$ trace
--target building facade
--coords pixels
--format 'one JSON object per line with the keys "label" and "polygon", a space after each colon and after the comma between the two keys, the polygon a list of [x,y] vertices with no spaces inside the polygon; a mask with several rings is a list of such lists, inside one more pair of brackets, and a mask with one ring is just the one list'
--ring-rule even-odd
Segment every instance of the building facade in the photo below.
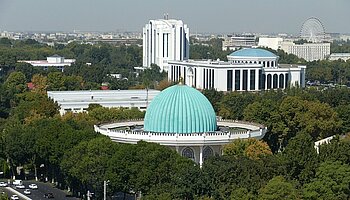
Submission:
{"label": "building facade", "polygon": [[169,19],[165,18],[167,19],[150,20],[148,24],[147,23],[143,29],[143,67],[149,67],[153,64],[157,64],[163,70],[168,71],[168,60],[187,60],[189,57],[189,28],[181,20]]}
{"label": "building facade", "polygon": [[329,56],[329,60],[330,60],[332,61],[342,59],[340,60],[346,61],[350,59],[350,53],[333,53]]}
{"label": "building facade", "polygon": [[282,42],[281,45],[281,49],[287,53],[289,54],[293,54],[297,56],[306,60],[306,61],[323,60],[327,58],[330,54],[330,43],[312,43],[296,44],[292,42]]}
{"label": "building facade", "polygon": [[222,49],[223,51],[230,50],[236,50],[240,48],[250,48],[256,46],[256,37],[257,36],[248,34],[246,35],[227,35],[222,43]]}
{"label": "building facade", "polygon": [[279,37],[269,38],[271,37],[259,37],[258,47],[259,45],[259,47],[268,48],[275,50],[276,50],[280,49],[281,45],[282,41],[283,43],[283,38]]}
{"label": "building facade", "polygon": [[143,111],[147,108],[152,99],[161,92],[157,90],[90,90],[92,91],[86,90],[88,91],[48,91],[47,93],[49,98],[56,102],[60,107],[59,113],[63,115],[68,112],[78,113],[82,112],[86,112],[90,104],[98,104],[104,107],[112,108],[113,107],[137,108]]}
{"label": "building facade", "polygon": [[228,55],[228,62],[220,61],[221,60],[214,61],[210,60],[200,61],[189,60],[185,61],[169,61],[170,66],[168,74],[169,81],[176,82],[183,80],[184,84],[195,87],[198,89],[214,89],[220,91],[258,91],[274,89],[284,89],[290,86],[296,86],[305,87],[305,72],[306,66],[284,64],[278,64],[278,56],[264,49],[252,48],[250,49],[244,49],[236,51]]}
{"label": "building facade", "polygon": [[50,67],[53,67],[63,72],[64,71],[64,67],[69,66],[71,66],[77,60],[73,59],[66,59],[63,57],[56,54],[54,55],[49,57],[48,56],[46,60],[41,60],[25,61],[17,61],[19,62],[23,62],[31,64],[32,66],[41,67],[45,70],[46,70]]}

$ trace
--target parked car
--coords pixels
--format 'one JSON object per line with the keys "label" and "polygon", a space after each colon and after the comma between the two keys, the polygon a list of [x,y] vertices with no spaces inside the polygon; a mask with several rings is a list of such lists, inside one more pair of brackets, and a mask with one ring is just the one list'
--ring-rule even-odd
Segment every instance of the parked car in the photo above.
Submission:
{"label": "parked car", "polygon": [[19,200],[19,197],[16,195],[12,195],[10,199],[13,200]]}
{"label": "parked car", "polygon": [[16,188],[19,189],[25,189],[25,186],[23,185],[16,185]]}
{"label": "parked car", "polygon": [[0,182],[0,187],[7,187],[8,184],[4,182]]}
{"label": "parked car", "polygon": [[12,184],[15,185],[22,185],[22,183],[23,185],[22,180],[14,180]]}
{"label": "parked car", "polygon": [[54,197],[53,193],[45,193],[44,196],[44,198],[49,198],[47,199],[51,198],[55,198]]}
{"label": "parked car", "polygon": [[29,187],[31,189],[38,189],[38,186],[35,184],[30,184]]}
{"label": "parked car", "polygon": [[29,195],[31,194],[31,191],[29,189],[25,189],[23,192],[24,194]]}

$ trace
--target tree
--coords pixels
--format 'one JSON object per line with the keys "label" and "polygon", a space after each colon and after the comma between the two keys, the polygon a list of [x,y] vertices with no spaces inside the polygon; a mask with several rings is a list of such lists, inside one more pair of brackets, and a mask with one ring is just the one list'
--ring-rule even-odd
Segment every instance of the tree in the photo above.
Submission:
{"label": "tree", "polygon": [[234,119],[243,119],[243,112],[246,107],[251,103],[253,103],[255,99],[255,95],[251,93],[246,92],[244,93],[233,92],[225,95],[222,100],[219,107],[219,115],[223,117],[223,118]]}
{"label": "tree", "polygon": [[225,145],[223,149],[223,151],[224,155],[240,157],[238,156],[245,156],[252,159],[259,159],[264,156],[271,155],[272,153],[269,147],[265,142],[257,140],[258,139],[237,139],[230,143]]}
{"label": "tree", "polygon": [[47,89],[48,85],[48,82],[47,77],[44,76],[39,74],[35,74],[34,76],[33,74],[32,80],[31,80],[34,86],[34,87],[32,91],[38,93],[45,93]]}
{"label": "tree", "polygon": [[264,200],[281,200],[283,199],[296,200],[300,199],[298,192],[296,188],[293,184],[288,182],[281,176],[276,176],[268,182],[266,186],[262,187],[259,191],[259,199]]}
{"label": "tree", "polygon": [[14,92],[16,94],[24,92],[27,88],[26,82],[26,78],[24,74],[20,72],[12,72],[6,80],[4,84],[7,89]]}
{"label": "tree", "polygon": [[325,199],[323,200],[330,199],[349,199],[350,195],[350,166],[346,164],[342,164],[339,162],[325,162],[318,167],[316,171],[316,177],[309,183],[304,186],[304,199]]}
{"label": "tree", "polygon": [[304,133],[300,133],[290,140],[288,145],[282,153],[282,157],[284,161],[283,165],[285,165],[287,170],[287,176],[291,179],[297,180],[303,184],[309,182],[314,175],[318,164],[317,161],[317,155],[316,151],[314,147],[314,143],[310,135]]}
{"label": "tree", "polygon": [[55,91],[61,91],[66,89],[64,85],[64,77],[62,73],[60,72],[53,72],[49,73],[47,78],[48,84],[48,90]]}

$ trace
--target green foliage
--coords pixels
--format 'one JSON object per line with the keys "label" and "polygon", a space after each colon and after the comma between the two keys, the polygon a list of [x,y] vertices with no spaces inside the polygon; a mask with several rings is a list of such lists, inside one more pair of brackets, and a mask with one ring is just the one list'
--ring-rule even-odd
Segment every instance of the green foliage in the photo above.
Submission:
{"label": "green foliage", "polygon": [[259,198],[257,199],[266,200],[280,200],[285,199],[292,200],[296,200],[300,199],[298,192],[296,188],[293,184],[288,182],[281,176],[276,176],[267,183],[264,187],[259,190]]}
{"label": "green foliage", "polygon": [[6,80],[4,84],[7,90],[9,90],[16,94],[24,92],[27,88],[26,82],[26,78],[24,74],[20,72],[12,72]]}
{"label": "green foliage", "polygon": [[318,167],[316,171],[316,176],[311,183],[304,185],[304,199],[313,199],[311,200],[322,199],[320,200],[332,199],[336,200],[344,199],[344,200],[349,198],[350,190],[350,166],[346,164],[342,164],[339,162],[325,162]]}
{"label": "green foliage", "polygon": [[289,178],[294,180],[298,180],[302,184],[310,182],[311,178],[314,177],[316,166],[317,168],[318,162],[317,155],[316,151],[314,147],[314,143],[310,135],[302,133],[300,133],[290,140],[288,145],[282,153],[282,157],[284,161],[284,166],[286,166]]}
{"label": "green foliage", "polygon": [[238,139],[228,144],[224,145],[223,150],[223,154],[225,155],[239,157],[245,156],[250,158],[253,159],[259,159],[264,156],[271,155],[272,153],[269,147],[265,142],[257,140],[257,139]]}
{"label": "green foliage", "polygon": [[247,106],[251,103],[253,103],[255,99],[255,95],[251,93],[246,92],[244,93],[233,92],[225,95],[222,100],[220,104],[219,111],[219,115],[227,119],[243,119],[243,112],[246,106]]}

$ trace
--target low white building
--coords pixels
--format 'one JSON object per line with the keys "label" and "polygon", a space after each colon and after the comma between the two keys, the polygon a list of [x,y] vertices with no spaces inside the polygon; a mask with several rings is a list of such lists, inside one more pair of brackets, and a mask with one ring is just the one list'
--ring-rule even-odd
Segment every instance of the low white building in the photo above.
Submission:
{"label": "low white building", "polygon": [[260,37],[259,39],[258,46],[260,47],[269,48],[274,50],[278,50],[280,48],[281,44],[282,41],[283,43],[283,38],[279,37],[270,38],[266,37]]}
{"label": "low white building", "polygon": [[50,67],[54,67],[59,70],[63,72],[65,66],[71,66],[77,60],[73,59],[66,59],[63,57],[56,54],[54,55],[49,57],[48,56],[46,60],[35,60],[29,61],[31,60],[17,61],[19,62],[23,62],[31,64],[33,66],[41,67],[45,70],[46,70]]}
{"label": "low white building", "polygon": [[323,60],[327,58],[330,54],[330,43],[312,43],[296,44],[292,42],[282,42],[281,45],[281,49],[287,53],[289,54],[293,54],[297,56],[306,60],[306,61]]}
{"label": "low white building", "polygon": [[67,112],[79,113],[87,111],[89,104],[98,104],[104,107],[109,107],[107,108],[116,107],[120,107],[131,108],[135,107],[141,110],[145,110],[156,95],[161,92],[157,90],[92,90],[90,91],[48,91],[47,93],[49,98],[53,99],[60,107],[59,111],[62,116]]}
{"label": "low white building", "polygon": [[338,60],[340,59],[346,61],[350,59],[350,53],[332,53],[329,58],[329,60],[334,61],[334,60]]}
{"label": "low white building", "polygon": [[214,89],[220,91],[259,91],[279,88],[284,89],[289,86],[296,86],[305,87],[305,72],[306,66],[289,64],[278,64],[278,56],[264,49],[252,48],[248,49],[242,49],[234,52],[227,56],[228,58],[228,62],[207,60],[197,61],[193,60],[181,61],[169,61],[170,69],[169,67],[168,77],[169,81],[178,82],[182,79],[184,84],[195,87],[198,89]]}

